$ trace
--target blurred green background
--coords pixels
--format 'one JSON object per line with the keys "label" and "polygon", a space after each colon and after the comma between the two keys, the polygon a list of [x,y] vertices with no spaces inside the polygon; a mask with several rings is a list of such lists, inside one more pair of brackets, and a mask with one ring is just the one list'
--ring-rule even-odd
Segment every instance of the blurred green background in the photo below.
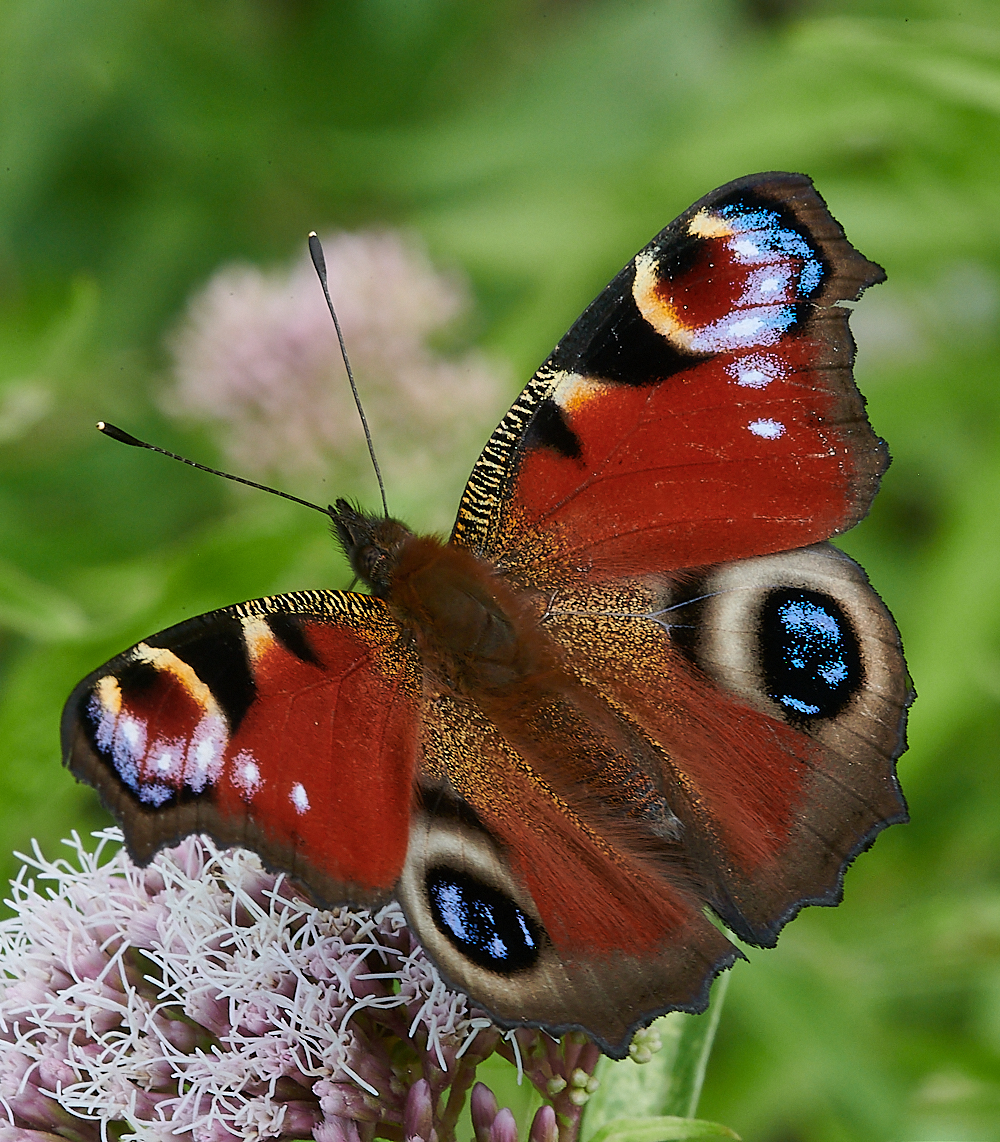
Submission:
{"label": "blurred green background", "polygon": [[[591,297],[653,233],[708,189],[752,170],[807,171],[853,241],[890,274],[858,307],[859,378],[875,429],[888,439],[895,459],[871,516],[845,539],[897,617],[919,694],[900,771],[914,823],[888,831],[850,874],[842,908],[808,911],[783,934],[779,948],[736,968],[700,1111],[758,1142],[1000,1139],[1000,790],[996,777],[1000,688],[1000,394],[996,382],[1000,274],[1000,6],[988,0],[615,2],[604,0],[5,0],[0,6],[0,846],[4,853],[105,822],[93,796],[60,769],[56,734],[62,701],[81,675],[140,637],[197,612],[280,589],[347,584],[347,573],[315,516],[106,441],[91,426],[102,417],[211,463],[223,459],[211,437],[159,411],[169,361],[163,342],[191,295],[224,262],[287,263],[308,230],[392,225],[419,233],[437,264],[469,277],[478,307],[462,338],[512,362],[520,386]],[[438,515],[408,488],[414,524]],[[483,440],[505,409],[506,396],[471,436]],[[346,489],[375,501],[371,483]]]}

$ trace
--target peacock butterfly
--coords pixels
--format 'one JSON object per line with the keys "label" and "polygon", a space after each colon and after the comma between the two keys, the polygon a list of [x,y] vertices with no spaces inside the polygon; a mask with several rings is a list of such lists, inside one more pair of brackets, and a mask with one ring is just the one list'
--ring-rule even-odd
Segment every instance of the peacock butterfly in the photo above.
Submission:
{"label": "peacock butterfly", "polygon": [[447,543],[339,501],[328,510],[336,534],[366,592],[314,590],[249,601],[185,621],[132,647],[82,681],[68,700],[61,729],[67,765],[102,793],[138,862],[194,831],[256,850],[270,867],[288,871],[320,902],[374,905],[397,896],[415,932],[444,975],[502,1023],[586,1030],[610,1056],[622,1056],[636,1027],[667,1010],[703,1010],[711,980],[739,954],[708,913],[747,944],[773,946],[783,925],[806,905],[839,903],[845,869],[885,826],[907,819],[895,774],[911,692],[895,624],[859,566],[826,541],[866,515],[888,460],[852,379],[854,348],[842,302],[885,277],[852,247],[805,175],[770,173],[745,177],[705,196],[654,238],[590,305],[515,401],[476,461]]}

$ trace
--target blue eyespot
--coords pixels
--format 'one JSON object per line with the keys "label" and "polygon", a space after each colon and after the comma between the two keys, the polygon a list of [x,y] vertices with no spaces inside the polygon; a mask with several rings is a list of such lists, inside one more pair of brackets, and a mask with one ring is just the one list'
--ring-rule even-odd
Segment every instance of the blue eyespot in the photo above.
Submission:
{"label": "blue eyespot", "polygon": [[834,716],[858,689],[863,680],[863,671],[857,638],[849,621],[840,606],[830,597],[817,592],[802,590],[780,590],[770,593],[762,608],[760,631],[762,665],[767,693],[794,718],[807,719]]}
{"label": "blue eyespot", "polygon": [[426,888],[434,924],[455,947],[481,968],[504,974],[526,969],[534,963],[540,952],[540,935],[535,924],[510,898],[466,874],[447,868],[437,868],[429,871],[426,878]]}
{"label": "blue eyespot", "polygon": [[822,283],[823,268],[816,252],[805,237],[783,223],[780,215],[777,211],[760,207],[747,207],[737,202],[720,208],[720,214],[728,220],[738,234],[745,234],[754,241],[760,253],[760,260],[766,260],[766,254],[780,253],[793,256],[802,260],[797,290],[799,297],[809,298]]}

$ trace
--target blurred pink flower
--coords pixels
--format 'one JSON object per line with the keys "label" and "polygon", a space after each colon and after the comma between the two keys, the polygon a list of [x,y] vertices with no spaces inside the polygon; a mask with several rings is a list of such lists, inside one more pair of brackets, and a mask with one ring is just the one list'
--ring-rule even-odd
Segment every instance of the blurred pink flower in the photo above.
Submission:
{"label": "blurred pink flower", "polygon": [[[576,1136],[581,1108],[594,1088],[598,1048],[578,1034],[559,1041],[529,1028],[504,1033],[443,982],[408,930],[397,904],[373,912],[347,908],[321,911],[299,898],[285,878],[264,872],[256,855],[244,850],[218,850],[207,839],[191,837],[140,869],[118,848],[119,831],[108,829],[92,854],[74,837],[75,861],[47,861],[36,848],[13,886],[14,918],[0,924],[0,1142],[41,1142],[53,1135],[72,1142],[95,1142],[124,1131],[149,1142],[314,1138],[316,1142],[369,1142],[375,1135],[408,1142],[450,1142],[478,1063],[495,1051],[518,1065],[549,1103],[536,1112],[528,1142],[566,1142]],[[518,1142],[514,1118],[481,1083],[472,1094],[471,1114],[477,1142]]]}
{"label": "blurred pink flower", "polygon": [[[175,359],[175,382],[163,400],[169,412],[213,423],[229,462],[240,472],[312,478],[336,466],[337,495],[344,479],[353,483],[369,463],[359,420],[349,389],[333,325],[307,253],[290,270],[266,272],[248,265],[221,269],[190,303],[186,318],[169,342]],[[508,371],[476,351],[448,357],[432,347],[431,340],[470,308],[469,292],[460,278],[438,273],[416,241],[392,232],[337,233],[324,238],[329,283],[390,494],[390,505],[419,486],[422,497],[451,500],[438,506],[447,524],[479,444],[503,412]]]}

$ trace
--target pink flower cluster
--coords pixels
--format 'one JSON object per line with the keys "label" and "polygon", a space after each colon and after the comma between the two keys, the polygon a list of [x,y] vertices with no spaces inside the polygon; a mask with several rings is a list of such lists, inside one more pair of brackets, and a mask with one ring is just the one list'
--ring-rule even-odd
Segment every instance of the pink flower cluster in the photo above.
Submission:
{"label": "pink flower cluster", "polygon": [[[75,860],[47,861],[36,848],[13,886],[14,919],[0,923],[0,1142],[94,1142],[124,1133],[149,1142],[314,1138],[316,1142],[368,1142],[376,1136],[408,1142],[450,1142],[479,1062],[495,1051],[522,1066],[525,1075],[548,1099],[530,1127],[530,1142],[556,1142],[574,1137],[599,1055],[596,1047],[577,1034],[558,1042],[533,1029],[504,1033],[443,982],[415,942],[395,904],[373,913],[348,908],[320,911],[296,895],[287,881],[264,871],[254,853],[219,849],[197,836],[159,854],[147,868],[136,867],[121,848],[118,830],[105,830],[92,854],[74,837]],[[476,1142],[517,1142],[516,1124],[485,1086],[477,1083],[470,1103]]]}
{"label": "pink flower cluster", "polygon": [[[362,430],[346,378],[335,331],[311,262],[306,254],[289,270],[267,272],[245,265],[222,269],[190,303],[186,318],[169,343],[175,359],[175,386],[164,395],[167,411],[213,424],[230,463],[240,472],[314,480],[336,465],[337,495],[353,484],[368,492],[371,476]],[[395,512],[417,486],[425,503],[436,499],[451,513],[481,440],[501,416],[507,392],[506,371],[476,351],[446,356],[431,343],[470,307],[470,297],[460,278],[437,273],[418,243],[390,231],[328,235],[324,240],[329,283]]]}

